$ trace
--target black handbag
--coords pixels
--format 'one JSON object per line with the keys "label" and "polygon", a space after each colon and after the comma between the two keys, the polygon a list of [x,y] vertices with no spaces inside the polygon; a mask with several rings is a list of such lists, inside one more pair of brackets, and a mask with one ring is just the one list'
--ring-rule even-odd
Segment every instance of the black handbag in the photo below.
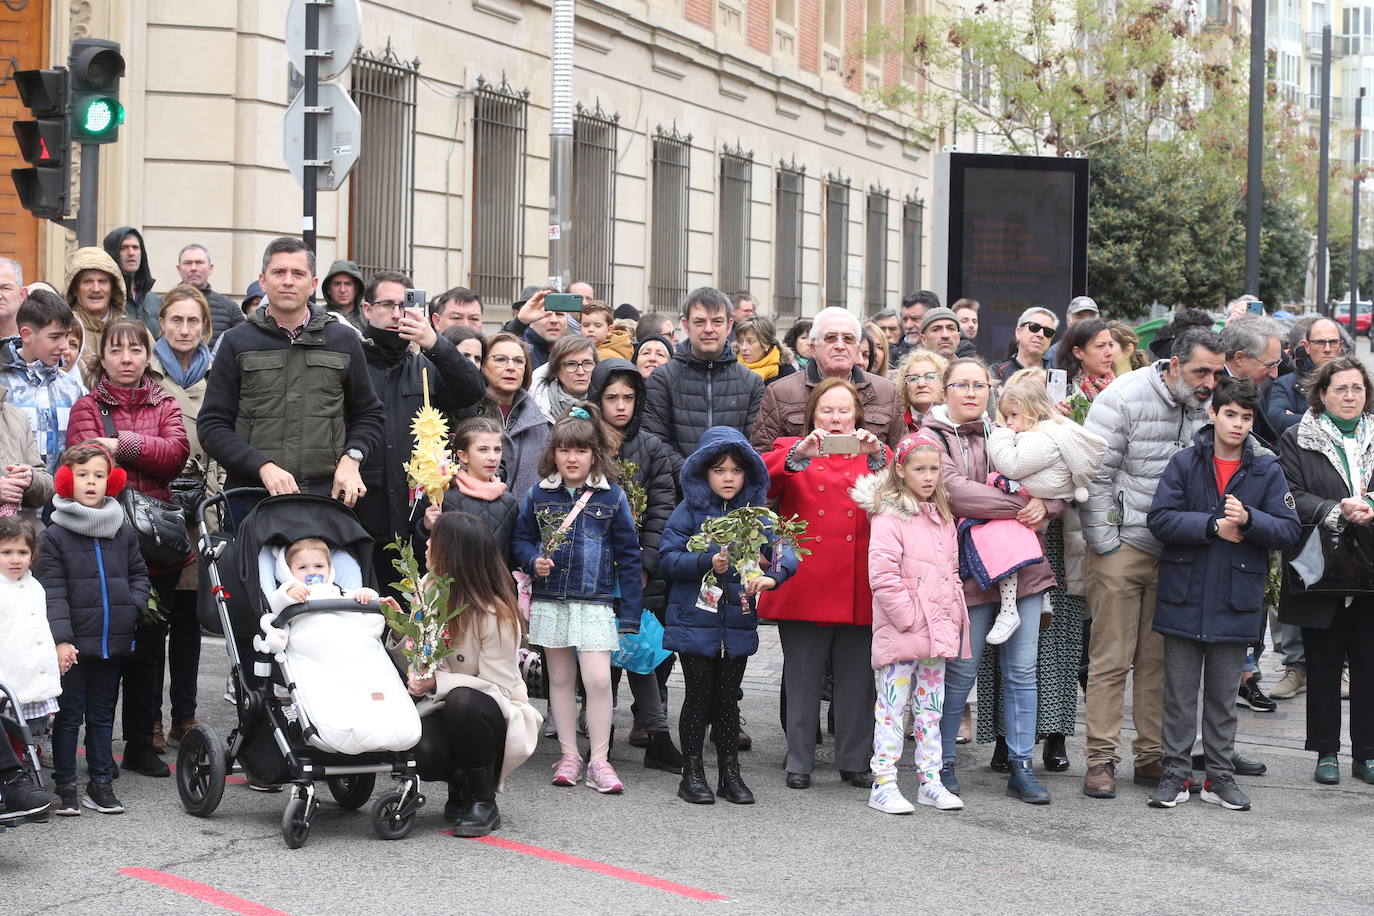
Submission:
{"label": "black handbag", "polygon": [[[151,566],[169,567],[179,565],[191,551],[191,542],[186,521],[186,513],[181,507],[147,495],[127,486],[120,493],[118,500],[137,535],[145,563]],[[107,438],[117,438],[117,432],[107,406],[99,405]]]}

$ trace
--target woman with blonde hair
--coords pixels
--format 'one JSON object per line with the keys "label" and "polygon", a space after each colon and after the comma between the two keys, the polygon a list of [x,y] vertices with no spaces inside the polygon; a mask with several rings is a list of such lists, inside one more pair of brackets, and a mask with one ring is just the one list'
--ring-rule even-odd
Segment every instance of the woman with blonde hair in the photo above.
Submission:
{"label": "woman with blonde hair", "polygon": [[896,372],[899,404],[903,412],[903,417],[908,433],[920,429],[925,416],[936,405],[943,403],[944,399],[943,377],[949,361],[932,351],[917,349],[907,355]]}

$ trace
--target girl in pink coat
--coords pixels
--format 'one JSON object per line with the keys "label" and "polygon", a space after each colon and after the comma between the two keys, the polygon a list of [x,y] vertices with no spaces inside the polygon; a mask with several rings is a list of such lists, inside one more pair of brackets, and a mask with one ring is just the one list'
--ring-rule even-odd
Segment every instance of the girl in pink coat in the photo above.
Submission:
{"label": "girl in pink coat", "polygon": [[874,747],[871,764],[874,780],[868,805],[887,814],[911,814],[915,809],[897,787],[897,764],[902,751],[905,710],[911,705],[921,780],[918,802],[944,810],[961,810],[963,801],[941,783],[941,719],[943,712],[945,658],[969,658],[967,609],[959,575],[955,525],[941,475],[941,448],[921,432],[904,437],[888,470],[859,479],[850,495],[871,517],[869,580],[873,597],[872,663],[876,684]]}

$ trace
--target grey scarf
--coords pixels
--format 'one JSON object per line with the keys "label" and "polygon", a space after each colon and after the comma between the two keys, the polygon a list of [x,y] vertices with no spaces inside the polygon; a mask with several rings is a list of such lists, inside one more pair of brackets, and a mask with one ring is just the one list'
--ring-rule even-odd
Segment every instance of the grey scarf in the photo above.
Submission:
{"label": "grey scarf", "polygon": [[87,507],[72,499],[53,496],[53,506],[52,521],[76,534],[105,539],[113,538],[125,523],[125,512],[114,498],[106,497],[101,506],[93,508]]}

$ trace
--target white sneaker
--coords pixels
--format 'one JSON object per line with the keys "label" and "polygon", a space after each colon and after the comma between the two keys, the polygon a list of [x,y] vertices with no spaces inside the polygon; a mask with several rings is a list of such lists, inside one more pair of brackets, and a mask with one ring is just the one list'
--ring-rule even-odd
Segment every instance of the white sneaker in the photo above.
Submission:
{"label": "white sneaker", "polygon": [[923,805],[933,806],[940,810],[961,810],[965,807],[962,799],[945,788],[940,781],[927,781],[921,785],[918,795],[918,802]]}
{"label": "white sneaker", "polygon": [[912,814],[916,809],[901,793],[895,780],[887,783],[875,783],[871,788],[868,806],[884,813],[898,815]]}
{"label": "white sneaker", "polygon": [[1008,611],[1004,610],[998,613],[986,639],[987,643],[991,645],[1000,645],[1004,643],[1014,634],[1021,624],[1019,613],[1014,610]]}
{"label": "white sneaker", "polygon": [[1270,699],[1290,699],[1306,691],[1307,687],[1306,683],[1307,679],[1305,669],[1299,668],[1287,668],[1281,678],[1269,692]]}

